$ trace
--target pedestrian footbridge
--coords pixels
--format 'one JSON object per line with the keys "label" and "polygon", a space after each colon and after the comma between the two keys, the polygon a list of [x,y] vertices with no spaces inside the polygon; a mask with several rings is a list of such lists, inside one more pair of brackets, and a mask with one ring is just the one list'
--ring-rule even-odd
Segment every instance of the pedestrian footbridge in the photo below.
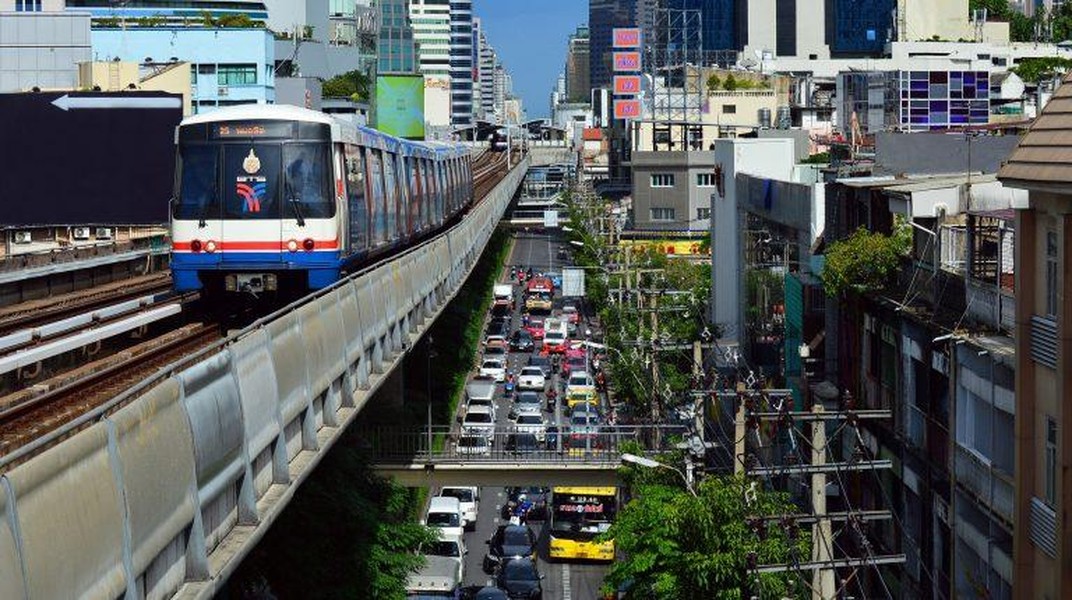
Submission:
{"label": "pedestrian footbridge", "polygon": [[212,598],[285,508],[292,496],[370,398],[463,285],[516,192],[530,163],[527,156],[452,229],[261,320],[217,345],[166,368],[118,398],[25,447],[0,458],[0,598]]}
{"label": "pedestrian footbridge", "polygon": [[519,449],[512,441],[517,429],[501,428],[483,434],[489,443],[476,448],[459,443],[462,436],[459,431],[446,428],[424,428],[420,430],[370,429],[358,436],[375,471],[409,487],[452,485],[503,486],[615,485],[623,453],[646,454],[670,450],[689,433],[683,426],[606,426],[573,430],[567,427],[560,432],[549,433],[537,448]]}

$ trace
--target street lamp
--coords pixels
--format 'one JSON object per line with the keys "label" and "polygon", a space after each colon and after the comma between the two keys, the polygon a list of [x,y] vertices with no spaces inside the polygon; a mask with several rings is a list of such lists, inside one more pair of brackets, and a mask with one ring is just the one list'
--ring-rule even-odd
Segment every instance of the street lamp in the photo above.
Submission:
{"label": "street lamp", "polygon": [[691,477],[688,477],[677,468],[648,458],[627,453],[623,453],[620,458],[623,463],[629,463],[648,468],[665,468],[674,472],[681,477],[685,484],[687,489],[694,497],[698,497],[693,485]]}

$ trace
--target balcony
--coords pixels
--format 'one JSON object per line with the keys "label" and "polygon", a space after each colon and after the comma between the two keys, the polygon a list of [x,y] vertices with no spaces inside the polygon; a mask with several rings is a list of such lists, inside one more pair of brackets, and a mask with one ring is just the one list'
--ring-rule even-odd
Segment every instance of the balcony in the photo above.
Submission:
{"label": "balcony", "polygon": [[957,443],[955,447],[955,466],[958,482],[977,499],[1008,523],[1012,523],[1014,507],[1014,489],[1012,478],[994,469],[976,455]]}
{"label": "balcony", "polygon": [[1056,370],[1057,350],[1057,324],[1055,318],[1033,315],[1031,322],[1031,332],[1030,349],[1032,360]]}
{"label": "balcony", "polygon": [[993,328],[1009,335],[1014,335],[1016,302],[1012,291],[973,279],[969,279],[966,283],[967,300],[969,317],[980,325]]}

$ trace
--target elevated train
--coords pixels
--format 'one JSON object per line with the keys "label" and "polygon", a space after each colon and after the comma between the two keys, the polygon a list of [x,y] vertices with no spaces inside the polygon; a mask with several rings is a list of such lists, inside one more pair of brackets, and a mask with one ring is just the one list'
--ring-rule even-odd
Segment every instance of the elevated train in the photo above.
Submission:
{"label": "elevated train", "polygon": [[400,140],[369,128],[357,127],[320,112],[284,105],[248,105],[225,108],[184,119],[177,129],[177,171],[171,223],[173,283],[178,291],[203,289],[212,292],[299,292],[326,287],[373,259],[400,250],[443,228],[472,202],[472,158],[469,146]]}

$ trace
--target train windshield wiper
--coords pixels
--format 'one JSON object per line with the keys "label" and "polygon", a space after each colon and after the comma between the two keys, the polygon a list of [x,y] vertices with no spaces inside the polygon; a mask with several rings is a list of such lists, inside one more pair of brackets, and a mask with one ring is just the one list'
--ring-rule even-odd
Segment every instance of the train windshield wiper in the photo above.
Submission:
{"label": "train windshield wiper", "polygon": [[198,227],[202,229],[206,227],[207,223],[206,219],[212,203],[206,203],[201,204],[198,216]]}
{"label": "train windshield wiper", "polygon": [[299,227],[305,227],[305,220],[300,206],[301,202],[299,198],[293,197],[288,200],[293,210],[297,223]]}

